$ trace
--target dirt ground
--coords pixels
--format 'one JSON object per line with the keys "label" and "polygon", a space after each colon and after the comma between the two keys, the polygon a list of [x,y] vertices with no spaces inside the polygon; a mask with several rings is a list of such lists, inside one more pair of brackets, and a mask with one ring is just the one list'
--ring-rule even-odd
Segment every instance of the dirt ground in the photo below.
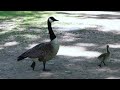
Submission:
{"label": "dirt ground", "polygon": [[[29,58],[19,62],[17,61],[17,57],[22,53],[28,49],[39,43],[49,41],[49,37],[48,32],[44,31],[42,33],[40,28],[34,28],[30,27],[28,31],[21,30],[21,28],[18,30],[9,32],[10,27],[14,26],[16,22],[12,21],[5,21],[0,23],[0,74],[0,78],[3,79],[120,79],[120,12],[104,12],[100,11],[96,12],[88,11],[90,12],[84,11],[86,12],[80,11],[82,12],[68,12],[58,11],[55,15],[56,19],[60,21],[53,24],[53,29],[55,32],[60,43],[60,48],[58,53],[56,57],[52,60],[47,62],[46,67],[47,68],[51,70],[51,71],[46,72],[42,71],[43,66],[42,62],[38,62],[36,66],[34,72],[30,66],[33,60],[29,59]],[[109,61],[106,62],[107,66],[99,67],[98,66],[99,62],[97,58],[101,53],[106,52],[106,45],[109,44],[110,46],[111,57]],[[6,35],[6,39],[2,37]],[[63,22],[65,23],[67,24],[63,24]]]}

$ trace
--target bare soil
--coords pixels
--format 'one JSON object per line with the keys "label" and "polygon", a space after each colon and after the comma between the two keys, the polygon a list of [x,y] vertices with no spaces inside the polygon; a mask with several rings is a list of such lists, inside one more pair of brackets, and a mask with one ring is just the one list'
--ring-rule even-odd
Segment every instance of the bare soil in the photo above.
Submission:
{"label": "bare soil", "polygon": [[[55,22],[53,26],[53,30],[54,30],[60,43],[60,48],[58,53],[56,57],[52,60],[47,62],[46,67],[47,68],[52,70],[47,72],[42,71],[43,67],[43,66],[42,62],[38,62],[36,66],[34,72],[30,66],[33,60],[29,59],[29,58],[19,62],[17,61],[17,57],[22,53],[28,49],[39,43],[49,41],[49,36],[47,32],[47,28],[45,27],[46,32],[42,29],[38,28],[39,29],[30,27],[29,30],[23,31],[19,30],[13,31],[9,31],[9,27],[14,25],[15,22],[11,21],[4,21],[6,22],[0,24],[0,28],[1,32],[0,37],[0,78],[3,79],[116,79],[120,78],[120,24],[120,13],[118,12],[57,12],[56,17],[57,19],[57,15],[60,22]],[[99,62],[97,58],[100,54],[106,52],[106,45],[109,44],[110,46],[111,57],[109,61],[106,62],[107,66],[99,67],[98,66]],[[59,17],[59,15],[66,15],[63,17]],[[64,25],[64,23],[68,23],[68,25]]]}

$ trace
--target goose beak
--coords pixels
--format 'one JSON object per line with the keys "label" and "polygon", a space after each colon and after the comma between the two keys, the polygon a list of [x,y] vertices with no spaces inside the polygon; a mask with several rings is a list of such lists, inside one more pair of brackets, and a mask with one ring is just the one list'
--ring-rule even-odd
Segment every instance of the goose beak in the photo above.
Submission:
{"label": "goose beak", "polygon": [[53,21],[60,21],[58,20],[54,18],[53,17]]}
{"label": "goose beak", "polygon": [[55,19],[54,21],[60,21],[56,19]]}

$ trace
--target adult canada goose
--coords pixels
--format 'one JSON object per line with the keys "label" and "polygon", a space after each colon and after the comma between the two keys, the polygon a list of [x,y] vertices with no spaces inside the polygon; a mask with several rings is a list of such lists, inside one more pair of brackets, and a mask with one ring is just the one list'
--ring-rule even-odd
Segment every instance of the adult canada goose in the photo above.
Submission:
{"label": "adult canada goose", "polygon": [[37,60],[41,61],[42,63],[43,61],[43,71],[49,71],[45,68],[46,62],[47,61],[48,61],[55,57],[59,49],[59,44],[57,40],[56,36],[53,31],[51,25],[52,22],[57,21],[59,20],[57,20],[53,17],[49,17],[47,21],[49,34],[50,36],[50,40],[52,41],[48,42],[47,42],[39,44],[28,50],[19,56],[17,60],[19,61],[25,59],[26,58],[30,58],[34,61],[33,62],[31,65],[32,69],[34,70],[36,64],[34,60],[37,58]]}
{"label": "adult canada goose", "polygon": [[103,62],[104,66],[105,64],[106,66],[105,61],[110,58],[110,57],[109,44],[108,46],[107,44],[107,53],[104,53],[102,54],[97,58],[102,62],[99,64],[100,68]]}

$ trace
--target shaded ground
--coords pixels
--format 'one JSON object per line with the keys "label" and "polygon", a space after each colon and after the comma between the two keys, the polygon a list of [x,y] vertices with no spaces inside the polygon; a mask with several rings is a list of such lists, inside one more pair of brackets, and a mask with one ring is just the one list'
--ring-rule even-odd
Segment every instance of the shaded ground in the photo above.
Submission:
{"label": "shaded ground", "polygon": [[[1,19],[0,26],[0,78],[9,79],[48,79],[46,78],[53,79],[107,79],[116,78],[114,79],[120,78],[120,59],[119,61],[120,55],[119,56],[120,48],[120,35],[119,37],[120,31],[120,13],[118,12],[82,12],[84,11],[78,12],[67,12],[56,11],[52,12],[23,12],[26,14],[15,12],[9,12],[11,13],[7,12],[9,14],[1,14],[0,19]],[[43,72],[42,70],[43,66],[41,62],[38,62],[35,68],[35,71],[32,70],[30,66],[32,62],[32,60],[31,59],[27,59],[20,62],[17,62],[17,56],[18,56],[25,51],[30,48],[37,44],[42,42],[49,41],[49,36],[47,31],[46,22],[47,18],[51,15],[55,17],[60,21],[53,24],[53,28],[60,42],[60,49],[56,57],[52,60],[48,62],[47,61],[46,68],[48,68],[52,70],[49,72]],[[100,68],[97,66],[99,62],[96,58],[97,56],[106,51],[106,45],[109,44],[110,46],[111,57],[110,61],[107,62],[107,66]],[[0,13],[4,13],[5,12],[0,12]],[[3,17],[6,16],[7,18]]]}

